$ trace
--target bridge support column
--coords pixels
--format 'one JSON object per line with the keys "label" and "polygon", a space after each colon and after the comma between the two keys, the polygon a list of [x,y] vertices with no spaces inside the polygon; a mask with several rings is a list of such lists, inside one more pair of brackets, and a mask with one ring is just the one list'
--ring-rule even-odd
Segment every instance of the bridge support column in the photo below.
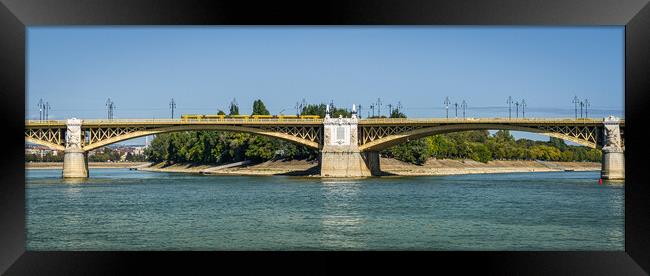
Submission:
{"label": "bridge support column", "polygon": [[69,149],[71,150],[66,149],[64,154],[63,175],[64,178],[86,178],[89,176],[88,169],[87,157],[87,153],[81,150]]}
{"label": "bridge support column", "polygon": [[602,150],[602,161],[601,178],[608,180],[621,180],[625,179],[624,151],[622,146],[619,123],[619,119],[613,116],[609,116],[604,120],[605,140],[604,146]]}
{"label": "bridge support column", "polygon": [[63,172],[62,174],[63,178],[85,178],[89,177],[87,159],[87,152],[83,151],[82,147],[81,126],[82,122],[78,119],[74,118],[66,121],[67,127],[65,139],[66,139],[66,148],[64,152],[64,157]]}
{"label": "bridge support column", "polygon": [[358,147],[357,131],[358,120],[355,113],[351,118],[329,118],[328,114],[324,120],[323,137],[323,147],[321,151],[320,165],[321,169],[321,176],[328,177],[366,177],[375,175],[379,175],[379,156],[377,152],[361,152]]}

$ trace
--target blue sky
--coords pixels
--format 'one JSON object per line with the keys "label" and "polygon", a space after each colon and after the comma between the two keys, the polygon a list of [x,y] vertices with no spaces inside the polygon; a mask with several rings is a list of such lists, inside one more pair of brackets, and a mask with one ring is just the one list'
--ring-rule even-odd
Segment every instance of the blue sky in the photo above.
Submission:
{"label": "blue sky", "polygon": [[338,106],[363,105],[362,115],[367,115],[368,107],[380,97],[383,103],[381,113],[387,113],[388,105],[400,103],[408,117],[445,117],[444,100],[448,95],[453,103],[467,101],[467,117],[508,117],[507,96],[527,102],[526,117],[572,117],[574,113],[573,96],[591,101],[590,117],[622,116],[624,103],[624,27],[390,27],[367,27],[28,27],[28,67],[26,119],[38,119],[37,101],[42,98],[51,105],[50,119],[106,117],[106,99],[110,97],[116,105],[114,118],[164,118],[170,116],[169,101],[173,97],[178,105],[175,114],[192,113],[215,113],[219,109],[226,110],[231,100],[235,97],[242,113],[250,113],[254,99],[262,99],[271,113],[294,114],[296,102],[305,99],[308,103],[333,102]]}

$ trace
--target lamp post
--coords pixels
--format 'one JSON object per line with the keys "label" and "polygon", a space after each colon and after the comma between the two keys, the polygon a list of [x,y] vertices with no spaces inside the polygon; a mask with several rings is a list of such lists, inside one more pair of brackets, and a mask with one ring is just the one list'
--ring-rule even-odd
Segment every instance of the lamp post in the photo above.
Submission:
{"label": "lamp post", "polygon": [[574,103],[575,109],[575,116],[576,120],[578,118],[577,111],[577,107],[580,102],[577,96],[574,96],[574,100],[573,98],[572,103]]}
{"label": "lamp post", "polygon": [[463,100],[461,106],[463,110],[463,119],[467,118],[466,117],[465,114],[466,116],[466,112],[467,104],[465,100]]}
{"label": "lamp post", "polygon": [[109,97],[106,102],[107,112],[107,118],[109,119],[113,119],[113,111],[115,107],[114,103]]}
{"label": "lamp post", "polygon": [[49,110],[51,109],[51,105],[50,107],[49,102],[46,102],[44,107],[45,113],[45,119],[46,121],[49,120]]}
{"label": "lamp post", "polygon": [[171,117],[173,120],[174,116],[174,110],[176,106],[176,104],[173,98],[172,98],[169,104],[171,111]]}
{"label": "lamp post", "polygon": [[456,102],[454,103],[455,107],[455,117],[458,118],[458,103]]}
{"label": "lamp post", "polygon": [[522,118],[525,118],[525,111],[526,103],[524,99],[521,100],[522,112]]}
{"label": "lamp post", "polygon": [[511,119],[511,105],[513,102],[512,97],[510,96],[508,96],[507,102],[509,109],[509,119]]}
{"label": "lamp post", "polygon": [[585,118],[588,118],[588,108],[590,107],[590,103],[587,98],[586,100],[585,98],[584,102],[585,106]]}
{"label": "lamp post", "polygon": [[41,98],[38,103],[39,113],[39,121],[42,121],[44,116],[43,117],[43,112],[44,106],[43,99]]}
{"label": "lamp post", "polygon": [[519,102],[515,102],[516,110],[516,118],[518,118],[518,114]]}
{"label": "lamp post", "polygon": [[378,98],[377,101],[377,107],[378,111],[377,116],[380,117],[381,117],[381,107],[382,103],[380,98]]}
{"label": "lamp post", "polygon": [[449,104],[451,103],[449,99],[449,97],[446,97],[444,102],[446,111],[446,117],[448,120],[448,114]]}

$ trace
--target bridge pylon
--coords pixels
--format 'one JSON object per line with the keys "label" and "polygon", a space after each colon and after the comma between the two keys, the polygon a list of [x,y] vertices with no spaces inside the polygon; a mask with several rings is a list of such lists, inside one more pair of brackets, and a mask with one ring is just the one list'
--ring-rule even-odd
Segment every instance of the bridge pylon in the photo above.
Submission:
{"label": "bridge pylon", "polygon": [[323,123],[323,142],[320,156],[321,176],[326,177],[366,177],[380,174],[379,159],[379,153],[374,151],[361,152],[358,146],[358,119],[354,113],[352,118],[331,118],[327,115]]}
{"label": "bridge pylon", "polygon": [[65,137],[65,147],[64,156],[63,173],[62,171],[63,178],[87,178],[89,175],[88,171],[87,154],[82,148],[82,142],[81,129],[82,121],[78,119],[74,118],[66,121],[67,130]]}
{"label": "bridge pylon", "polygon": [[623,151],[622,140],[620,130],[619,118],[613,116],[609,116],[603,120],[604,128],[604,144],[602,150],[602,161],[601,178],[609,180],[621,180],[625,179],[624,150]]}

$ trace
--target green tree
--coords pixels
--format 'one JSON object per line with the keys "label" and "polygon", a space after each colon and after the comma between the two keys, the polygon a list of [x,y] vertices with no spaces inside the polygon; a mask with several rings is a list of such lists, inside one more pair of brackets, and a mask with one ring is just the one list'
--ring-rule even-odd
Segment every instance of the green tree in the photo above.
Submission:
{"label": "green tree", "polygon": [[239,109],[238,105],[236,101],[236,99],[232,99],[234,100],[230,103],[229,114],[230,115],[239,115]]}
{"label": "green tree", "polygon": [[266,108],[262,100],[258,99],[259,100],[255,100],[253,104],[253,110],[252,115],[270,115],[270,113]]}

